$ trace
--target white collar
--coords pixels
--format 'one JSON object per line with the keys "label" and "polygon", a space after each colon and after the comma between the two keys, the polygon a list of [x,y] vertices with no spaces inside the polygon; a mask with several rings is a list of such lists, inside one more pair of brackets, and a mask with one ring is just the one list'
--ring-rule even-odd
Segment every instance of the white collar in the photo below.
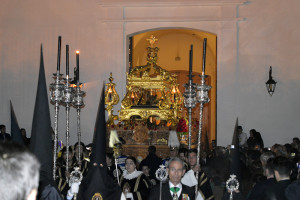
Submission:
{"label": "white collar", "polygon": [[[169,186],[170,188],[174,187],[178,187],[179,189],[178,193],[177,191],[178,199],[182,191],[182,185],[180,182],[179,184],[175,186],[170,180],[169,182]],[[170,190],[171,195],[173,196],[173,192]]]}
{"label": "white collar", "polygon": [[176,187],[180,188],[181,191],[182,188],[182,184],[180,182],[179,184],[175,186],[170,180],[169,183],[170,189],[172,187]]}
{"label": "white collar", "polygon": [[135,178],[139,176],[143,173],[142,171],[138,171],[135,169],[136,170],[131,173],[127,173],[129,172],[126,170],[124,170],[123,175],[124,178],[128,180],[134,179]]}

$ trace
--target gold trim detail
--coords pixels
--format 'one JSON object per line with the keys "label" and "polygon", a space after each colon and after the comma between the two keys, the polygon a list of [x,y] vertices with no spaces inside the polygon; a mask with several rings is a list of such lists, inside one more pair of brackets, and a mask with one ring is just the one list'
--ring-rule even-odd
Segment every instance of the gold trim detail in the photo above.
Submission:
{"label": "gold trim detail", "polygon": [[95,193],[92,198],[92,200],[103,200],[102,195],[99,193]]}

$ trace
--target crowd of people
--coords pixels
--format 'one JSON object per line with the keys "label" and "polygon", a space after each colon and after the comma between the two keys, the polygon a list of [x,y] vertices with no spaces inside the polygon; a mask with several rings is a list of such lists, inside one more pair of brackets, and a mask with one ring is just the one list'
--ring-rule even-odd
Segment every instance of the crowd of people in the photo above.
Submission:
{"label": "crowd of people", "polygon": [[[159,200],[161,195],[161,200],[194,199],[201,200],[222,199],[226,200],[230,198],[230,193],[226,187],[226,181],[232,173],[236,174],[239,183],[239,187],[233,191],[233,199],[262,200],[289,200],[300,199],[300,182],[299,178],[300,148],[300,143],[299,138],[295,137],[290,144],[275,144],[269,148],[265,148],[261,134],[254,129],[250,129],[249,138],[243,131],[242,126],[237,127],[238,139],[238,144],[225,147],[217,146],[201,154],[200,162],[197,164],[197,149],[177,148],[170,148],[170,158],[160,158],[156,153],[156,146],[148,146],[148,155],[143,160],[139,161],[131,155],[123,155],[122,152],[116,160],[111,149],[107,149],[106,156],[107,173],[115,183],[120,186],[123,194],[121,199],[140,200]],[[72,199],[75,193],[79,190],[69,185],[70,173],[78,166],[84,177],[89,170],[91,149],[82,143],[77,143],[73,146],[70,146],[67,153],[67,148],[63,147],[58,154],[55,182],[57,188],[61,195],[62,199]],[[15,151],[20,153],[24,156],[19,147],[14,150],[6,144],[10,139],[10,135],[6,133],[4,125],[1,125],[0,140],[0,170],[1,178],[0,182],[4,185],[6,179],[3,174],[7,173],[6,177],[10,176],[7,168],[8,164],[4,164],[8,159],[6,155],[13,156]],[[164,181],[160,190],[160,183],[156,177],[156,171],[163,165],[165,166],[168,179]],[[30,159],[35,168],[33,168],[39,170],[39,165],[35,163],[34,157],[27,150],[21,149],[28,158],[32,156]],[[37,186],[33,185],[26,193],[26,197],[36,194]],[[239,168],[232,168],[234,161]],[[238,153],[238,157],[232,156],[234,151]],[[2,190],[0,196],[6,194]]]}

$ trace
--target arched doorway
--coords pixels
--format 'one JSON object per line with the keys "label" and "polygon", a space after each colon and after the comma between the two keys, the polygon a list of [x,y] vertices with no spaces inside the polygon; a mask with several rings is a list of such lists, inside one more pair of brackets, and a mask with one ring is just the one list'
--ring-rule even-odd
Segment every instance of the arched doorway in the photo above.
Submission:
{"label": "arched doorway", "polygon": [[[148,30],[128,35],[128,62],[127,71],[136,66],[146,65],[147,52],[146,48],[150,45],[147,39],[153,34],[158,40],[155,46],[159,47],[160,49],[158,53],[158,65],[165,69],[178,75],[178,82],[180,86],[179,88],[182,94],[184,91],[184,84],[188,82],[189,52],[191,43],[193,46],[193,66],[194,82],[199,84],[200,80],[198,76],[202,71],[203,38],[207,38],[206,61],[206,73],[209,77],[207,83],[213,87],[209,92],[210,102],[204,106],[204,117],[203,121],[204,127],[203,126],[204,133],[207,133],[210,143],[214,140],[216,140],[216,103],[217,71],[217,38],[215,34],[210,33],[193,29],[177,28],[169,28],[165,29],[161,28],[162,29]],[[196,108],[193,109],[193,119],[199,119],[199,103]],[[186,109],[184,109],[182,113],[182,117],[186,117]],[[206,136],[201,136],[204,141]],[[193,137],[196,139],[195,131]]]}

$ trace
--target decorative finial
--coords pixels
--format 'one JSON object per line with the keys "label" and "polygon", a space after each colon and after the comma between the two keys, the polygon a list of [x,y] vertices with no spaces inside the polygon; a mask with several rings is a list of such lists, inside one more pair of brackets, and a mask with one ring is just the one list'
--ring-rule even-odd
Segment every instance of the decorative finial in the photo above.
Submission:
{"label": "decorative finial", "polygon": [[111,84],[113,80],[114,80],[112,76],[112,72],[110,72],[110,77],[109,80]]}
{"label": "decorative finial", "polygon": [[227,189],[230,193],[230,200],[233,200],[233,192],[237,190],[238,190],[239,186],[239,183],[237,179],[236,180],[236,175],[232,174],[231,176],[230,174],[230,178],[226,181],[226,187]]}
{"label": "decorative finial", "polygon": [[149,39],[145,39],[148,41],[149,41],[149,42],[151,46],[152,49],[154,44],[154,43],[159,40],[153,35],[151,35]]}
{"label": "decorative finial", "polygon": [[160,165],[160,168],[157,169],[155,173],[156,177],[156,179],[160,181],[160,182],[164,182],[167,178],[168,176],[166,168],[164,165]]}

